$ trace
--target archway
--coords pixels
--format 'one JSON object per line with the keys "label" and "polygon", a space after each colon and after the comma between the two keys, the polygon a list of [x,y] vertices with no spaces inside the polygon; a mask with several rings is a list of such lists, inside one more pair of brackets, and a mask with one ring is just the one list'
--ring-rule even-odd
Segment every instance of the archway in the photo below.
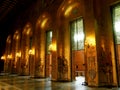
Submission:
{"label": "archway", "polygon": [[36,32],[35,30],[36,38],[37,38],[36,41],[36,48],[38,48],[36,51],[37,57],[36,55],[36,59],[35,63],[36,61],[35,67],[36,65],[35,69],[36,67],[35,72],[35,76],[38,77],[50,77],[51,75],[51,70],[52,66],[51,68],[52,60],[52,54],[49,49],[49,47],[52,42],[51,33],[52,33],[51,26],[51,18],[50,16],[47,12],[43,12],[43,13],[38,19],[36,27],[37,27]]}
{"label": "archway", "polygon": [[[84,17],[83,6],[83,1],[71,0],[64,0],[64,2],[63,2],[58,10],[57,17],[58,15],[58,24],[59,28],[58,33],[62,33],[58,35],[58,41],[60,45],[58,45],[58,54],[59,60],[65,60],[67,62],[65,72],[62,72],[64,71],[58,69],[59,73],[58,78],[59,80],[63,80],[72,81],[76,79],[76,76],[84,76],[85,73],[84,72],[85,69],[84,64],[85,64],[84,59],[84,34],[83,25],[84,27],[83,19],[80,17]],[[62,66],[59,66],[60,63],[58,61],[58,68]],[[78,49],[76,47],[77,45]],[[82,36],[82,41],[81,39]],[[80,81],[83,82],[85,81]],[[82,35],[79,35],[80,34]]]}
{"label": "archway", "polygon": [[6,59],[4,63],[4,72],[7,73],[11,73],[11,72],[12,66],[11,68],[12,64],[12,58],[11,49],[11,45],[12,43],[11,42],[12,38],[10,34],[7,38],[6,42],[6,46],[5,55]]}
{"label": "archway", "polygon": [[30,75],[31,73],[31,71],[30,70],[35,68],[33,66],[31,69],[30,65],[31,67],[30,63],[33,64],[34,64],[33,56],[34,54],[34,48],[32,47],[33,43],[32,28],[31,24],[29,23],[27,23],[24,28],[24,29],[22,33],[22,38],[21,51],[22,55],[21,56],[21,74],[24,75]]}
{"label": "archway", "polygon": [[12,48],[14,61],[13,62],[13,73],[19,73],[20,65],[20,59],[21,55],[20,46],[20,34],[18,30],[14,33],[13,38],[13,43]]}
{"label": "archway", "polygon": [[81,76],[83,78],[85,74],[85,65],[84,67],[85,63],[85,59],[84,52],[85,54],[84,47],[84,29],[83,22],[83,18],[80,18],[76,19],[70,22],[70,27],[71,37],[70,35],[71,39],[71,58],[74,63],[73,67],[75,67],[75,73],[74,71],[76,79],[77,81],[78,77],[80,80]]}

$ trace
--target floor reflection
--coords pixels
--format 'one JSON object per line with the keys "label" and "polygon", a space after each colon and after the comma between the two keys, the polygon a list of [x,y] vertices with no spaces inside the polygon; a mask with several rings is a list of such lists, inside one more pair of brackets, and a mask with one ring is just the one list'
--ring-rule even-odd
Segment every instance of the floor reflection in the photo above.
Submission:
{"label": "floor reflection", "polygon": [[[109,90],[105,88],[93,88],[82,85],[82,84],[84,81],[84,77],[76,77],[76,81],[70,82],[54,82],[49,79],[51,78],[42,79],[30,78],[29,76],[25,76],[9,75],[0,75],[0,90]],[[110,90],[119,90],[119,88],[113,88]]]}

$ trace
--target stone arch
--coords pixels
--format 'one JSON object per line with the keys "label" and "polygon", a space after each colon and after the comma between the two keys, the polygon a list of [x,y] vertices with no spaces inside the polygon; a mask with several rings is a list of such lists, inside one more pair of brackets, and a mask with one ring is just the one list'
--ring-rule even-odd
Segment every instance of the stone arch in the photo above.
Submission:
{"label": "stone arch", "polygon": [[11,73],[11,63],[12,55],[11,50],[12,40],[12,36],[10,35],[9,34],[6,41],[6,45],[5,54],[6,59],[4,63],[4,71],[7,73]]}
{"label": "stone arch", "polygon": [[58,30],[59,28],[58,33],[62,33],[63,34],[58,34],[58,42],[59,44],[57,45],[58,49],[57,47],[58,51],[58,61],[62,59],[63,60],[67,60],[67,64],[68,62],[67,66],[68,66],[67,68],[68,72],[62,76],[64,74],[60,74],[59,72],[58,77],[59,79],[70,81],[75,79],[74,75],[71,74],[74,72],[70,72],[75,70],[71,70],[70,67],[74,67],[73,64],[70,63],[73,63],[71,59],[71,50],[70,41],[71,43],[70,38],[70,27],[69,25],[70,21],[80,17],[84,17],[84,5],[83,0],[64,0],[60,7],[59,8],[57,12],[58,28]]}
{"label": "stone arch", "polygon": [[28,22],[24,27],[22,33],[22,35],[32,35],[32,27],[31,23]]}
{"label": "stone arch", "polygon": [[6,42],[9,43],[11,43],[11,39],[12,41],[11,36],[10,34],[7,38]]}
{"label": "stone arch", "polygon": [[13,39],[17,39],[16,40],[20,39],[20,32],[19,31],[21,30],[16,30],[13,36]]}
{"label": "stone arch", "polygon": [[12,68],[12,73],[19,73],[18,70],[19,66],[18,61],[21,61],[19,60],[21,56],[20,46],[20,42],[21,36],[19,31],[21,30],[16,30],[13,36],[12,49],[12,56],[13,58],[12,65],[13,63]]}
{"label": "stone arch", "polygon": [[43,29],[44,30],[50,27],[51,27],[51,21],[52,23],[51,18],[51,17],[49,13],[45,12],[43,12],[43,14],[39,16],[39,17],[36,24],[37,29],[40,28],[38,29]]}
{"label": "stone arch", "polygon": [[51,29],[52,25],[52,21],[51,16],[48,12],[42,12],[44,13],[40,15],[36,23],[36,27],[35,36],[36,34],[35,41],[35,49],[36,47],[35,54],[36,52],[35,59],[36,59],[35,64],[36,62],[35,67],[35,76],[38,77],[46,77],[46,68],[45,65],[46,67],[45,63],[46,65],[45,59],[46,61],[46,54],[45,56],[46,51],[45,47],[46,48],[45,42],[46,44],[46,31],[50,29]]}
{"label": "stone arch", "polygon": [[70,18],[76,18],[78,16],[83,16],[84,9],[83,8],[83,1],[81,0],[82,1],[76,0],[64,0],[62,4],[60,6],[57,12],[57,17],[58,19],[65,18],[65,19]]}
{"label": "stone arch", "polygon": [[11,51],[12,41],[12,36],[10,34],[7,38],[6,43],[6,49],[5,52],[7,58],[9,54],[10,55],[11,55]]}
{"label": "stone arch", "polygon": [[29,66],[30,68],[29,61],[30,55],[29,55],[31,50],[33,49],[33,45],[32,47],[33,43],[33,35],[32,26],[30,22],[28,22],[24,27],[22,33],[21,46],[21,54],[22,52],[21,57],[21,72],[20,70],[21,74],[26,75],[30,75],[30,69]]}

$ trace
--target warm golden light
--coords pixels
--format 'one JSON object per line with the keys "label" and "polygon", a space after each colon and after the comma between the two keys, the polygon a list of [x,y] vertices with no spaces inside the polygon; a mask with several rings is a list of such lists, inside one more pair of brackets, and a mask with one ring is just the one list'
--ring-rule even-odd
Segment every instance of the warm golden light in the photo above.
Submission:
{"label": "warm golden light", "polygon": [[30,24],[28,24],[24,27],[23,34],[29,35],[31,31],[31,27]]}
{"label": "warm golden light", "polygon": [[19,39],[19,34],[18,29],[15,33],[13,38],[17,40]]}
{"label": "warm golden light", "polygon": [[31,28],[28,28],[26,34],[29,35],[31,30]]}
{"label": "warm golden light", "polygon": [[16,55],[16,57],[21,57],[21,52],[17,52]]}
{"label": "warm golden light", "polygon": [[[68,17],[72,11],[78,4],[76,3],[69,5],[66,9],[64,13],[64,16]],[[71,1],[70,2],[71,4]]]}
{"label": "warm golden light", "polygon": [[84,43],[91,46],[95,46],[96,44],[95,38],[93,37],[89,37],[86,39],[86,43]]}
{"label": "warm golden light", "polygon": [[55,51],[56,51],[56,44],[54,42],[53,45],[52,50]]}
{"label": "warm golden light", "polygon": [[52,50],[53,45],[51,43],[49,46],[49,51],[53,51]]}
{"label": "warm golden light", "polygon": [[29,51],[29,55],[34,55],[35,54],[35,50],[34,49],[30,49]]}
{"label": "warm golden light", "polygon": [[56,51],[56,44],[54,43],[49,45],[49,50],[52,51]]}
{"label": "warm golden light", "polygon": [[69,6],[66,10],[64,14],[66,16],[68,16],[72,10],[72,6]]}
{"label": "warm golden light", "polygon": [[7,56],[8,59],[12,59],[12,55],[11,54]]}
{"label": "warm golden light", "polygon": [[45,18],[41,24],[41,28],[44,28],[48,20],[46,17],[46,20]]}
{"label": "warm golden light", "polygon": [[1,60],[5,60],[6,59],[5,56],[1,56]]}
{"label": "warm golden light", "polygon": [[11,43],[11,36],[8,36],[7,41],[7,43]]}
{"label": "warm golden light", "polygon": [[19,39],[19,35],[17,35],[16,37],[17,41]]}

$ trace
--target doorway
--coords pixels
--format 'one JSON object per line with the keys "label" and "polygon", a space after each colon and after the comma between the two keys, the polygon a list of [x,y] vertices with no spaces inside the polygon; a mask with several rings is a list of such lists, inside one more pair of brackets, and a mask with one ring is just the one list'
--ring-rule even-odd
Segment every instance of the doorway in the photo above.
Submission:
{"label": "doorway", "polygon": [[114,43],[115,47],[116,59],[117,73],[118,78],[117,76],[118,80],[117,78],[119,87],[120,85],[120,4],[117,5],[115,5],[112,9],[112,15],[113,23],[114,37],[114,41],[115,45]]}
{"label": "doorway", "polygon": [[[70,22],[70,26],[71,40],[71,52],[72,66],[72,77],[75,77],[76,80],[78,80],[81,78],[85,78],[85,65],[84,67],[85,63],[84,60],[85,62],[84,53],[84,32],[83,23],[83,19],[81,18],[77,18],[79,19],[76,19]],[[84,82],[84,79],[81,79],[82,81],[80,82]]]}
{"label": "doorway", "polygon": [[52,47],[52,31],[50,30],[46,32],[46,77],[50,77],[51,79],[51,75],[52,65],[52,55],[51,51]]}

